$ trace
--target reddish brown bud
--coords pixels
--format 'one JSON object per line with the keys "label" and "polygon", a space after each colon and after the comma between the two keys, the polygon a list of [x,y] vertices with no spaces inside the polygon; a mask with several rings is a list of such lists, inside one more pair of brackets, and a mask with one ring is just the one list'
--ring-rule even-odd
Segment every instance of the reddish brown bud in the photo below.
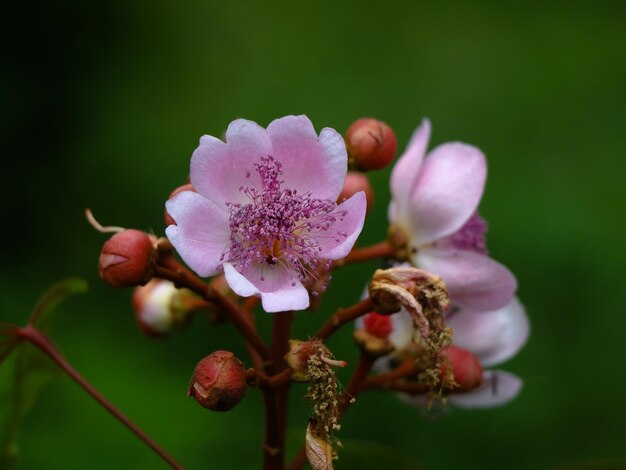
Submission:
{"label": "reddish brown bud", "polygon": [[[187,184],[180,186],[173,191],[172,192],[167,200],[171,199],[178,194],[185,191],[191,191],[195,192],[194,187],[190,184]],[[176,225],[176,221],[171,217],[167,210],[164,210],[164,220],[166,226],[172,225]]]}
{"label": "reddish brown bud", "polygon": [[213,411],[227,411],[235,407],[245,396],[247,389],[246,376],[243,363],[230,352],[221,350],[214,352],[200,361],[196,367],[189,386],[188,395],[193,397],[202,406]]}
{"label": "reddish brown bud", "polygon": [[156,252],[152,238],[147,234],[138,230],[127,229],[113,235],[103,246],[99,260],[99,273],[102,280],[111,286],[119,288],[145,284],[153,275]]}
{"label": "reddish brown bud", "polygon": [[446,375],[448,365],[450,366],[454,380],[457,385],[452,388],[452,392],[468,392],[480,386],[482,382],[483,370],[478,358],[470,352],[464,349],[454,346],[448,346],[440,351],[439,355],[443,358],[441,366],[442,377]]}
{"label": "reddish brown bud", "polygon": [[344,200],[349,198],[358,192],[363,191],[365,192],[368,212],[373,208],[374,196],[373,190],[366,175],[359,172],[348,172],[345,180],[343,189],[338,198],[338,203],[340,203]]}
{"label": "reddish brown bud", "polygon": [[397,147],[397,141],[393,130],[385,123],[376,119],[370,118],[361,118],[354,122],[348,129],[345,136],[346,144],[350,160],[356,164],[360,169],[367,170],[378,170],[387,166],[394,158]]}

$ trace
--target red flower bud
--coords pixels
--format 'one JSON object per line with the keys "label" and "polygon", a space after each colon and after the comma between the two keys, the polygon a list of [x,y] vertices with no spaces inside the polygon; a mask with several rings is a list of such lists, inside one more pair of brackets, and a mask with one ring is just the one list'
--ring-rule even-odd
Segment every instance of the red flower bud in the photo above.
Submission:
{"label": "red flower bud", "polygon": [[113,235],[103,246],[99,260],[99,273],[102,280],[111,286],[119,288],[128,287],[144,284],[151,278],[153,273],[156,253],[153,241],[148,234],[134,229],[127,229]]}
{"label": "red flower bud", "polygon": [[[187,184],[180,186],[173,191],[172,192],[167,200],[171,199],[178,194],[185,191],[191,191],[195,192],[194,187],[190,184]],[[171,217],[167,210],[164,210],[164,220],[166,226],[172,225],[176,225],[176,221]]]}
{"label": "red flower bud", "polygon": [[194,397],[201,406],[214,411],[227,411],[235,407],[245,396],[247,389],[246,376],[243,363],[230,352],[221,350],[213,353],[201,360],[195,368],[187,394]]}
{"label": "red flower bud", "polygon": [[478,358],[470,352],[464,349],[454,346],[448,346],[440,351],[439,355],[445,358],[441,365],[442,375],[446,376],[448,364],[450,364],[454,380],[459,385],[454,387],[451,391],[456,392],[468,392],[480,386],[482,382],[483,370]]}
{"label": "red flower bud", "polygon": [[391,317],[388,315],[382,315],[376,312],[371,312],[363,317],[364,327],[367,332],[379,338],[388,338],[392,331],[392,326]]}
{"label": "red flower bud", "polygon": [[338,203],[340,203],[344,200],[349,198],[358,192],[363,191],[365,192],[367,207],[367,211],[370,211],[373,206],[374,196],[373,190],[366,175],[359,172],[348,172],[345,180],[343,189],[338,198]]}
{"label": "red flower bud", "polygon": [[370,118],[361,118],[354,122],[348,129],[345,136],[345,139],[349,157],[358,167],[364,170],[378,170],[387,166],[394,158],[397,147],[397,141],[393,130],[385,123],[376,119]]}

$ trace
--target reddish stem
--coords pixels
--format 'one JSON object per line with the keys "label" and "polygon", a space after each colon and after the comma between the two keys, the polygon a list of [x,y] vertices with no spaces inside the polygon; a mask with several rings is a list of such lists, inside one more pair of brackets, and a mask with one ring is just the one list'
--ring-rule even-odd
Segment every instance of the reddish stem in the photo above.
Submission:
{"label": "reddish stem", "polygon": [[333,267],[340,267],[346,265],[378,258],[393,257],[395,254],[395,250],[392,244],[387,240],[365,247],[359,248],[355,248],[344,258],[333,263]]}
{"label": "reddish stem", "polygon": [[339,400],[338,415],[340,418],[345,413],[352,403],[352,401],[359,393],[363,388],[375,360],[376,359],[368,354],[362,352],[359,358],[359,361],[356,369],[353,374],[349,384],[342,394]]}
{"label": "reddish stem", "polygon": [[31,324],[18,330],[18,334],[29,341],[45,353],[73,380],[106,409],[110,413],[145,443],[161,458],[170,465],[173,469],[183,469],[183,467],[178,463],[163,449],[142,430],[119,410],[77,372],[57,350],[47,337]]}
{"label": "reddish stem", "polygon": [[196,276],[191,273],[186,269],[181,267],[173,269],[158,265],[155,269],[155,276],[161,278],[169,280],[180,286],[188,288],[202,296],[206,301],[211,301],[220,306],[245,339],[258,353],[263,360],[270,360],[271,357],[269,348],[263,341],[254,327],[236,303],[216,290],[212,289]]}
{"label": "reddish stem", "polygon": [[361,316],[366,314],[374,310],[374,305],[371,299],[367,298],[350,307],[337,310],[335,314],[331,317],[328,320],[315,335],[315,337],[323,341],[327,339],[338,329],[343,325],[356,319]]}
{"label": "reddish stem", "polygon": [[[266,407],[264,460],[264,468],[267,470],[284,469],[284,451],[286,430],[288,393],[291,381],[287,380],[274,387],[262,387]],[[288,368],[283,356],[288,352],[288,344],[293,318],[293,311],[275,314],[273,321],[272,343],[271,354],[272,359],[271,370],[282,373],[286,370],[290,371],[288,377],[291,378],[291,372]]]}

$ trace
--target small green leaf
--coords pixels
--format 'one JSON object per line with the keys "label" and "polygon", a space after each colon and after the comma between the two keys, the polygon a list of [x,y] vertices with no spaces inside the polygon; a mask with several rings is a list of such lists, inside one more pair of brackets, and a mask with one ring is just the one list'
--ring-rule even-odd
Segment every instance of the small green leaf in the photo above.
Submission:
{"label": "small green leaf", "polygon": [[[0,435],[0,468],[15,468],[18,456],[18,448],[16,440],[20,423],[24,415],[32,408],[44,386],[50,381],[61,376],[61,372],[51,360],[30,343],[20,341],[16,336],[19,346],[16,351],[15,360],[10,362],[13,366],[13,380],[3,380],[3,387],[0,387],[0,416],[1,420]],[[3,375],[11,371],[2,371]]]}
{"label": "small green leaf", "polygon": [[339,450],[339,459],[334,463],[337,470],[347,469],[372,470],[378,470],[382,468],[392,468],[395,470],[418,470],[423,469],[411,457],[396,449],[376,442],[346,439],[342,440],[343,448]]}
{"label": "small green leaf", "polygon": [[70,278],[58,282],[48,289],[39,299],[31,316],[30,322],[35,325],[42,322],[59,303],[72,296],[86,292],[88,288],[86,281],[78,278]]}

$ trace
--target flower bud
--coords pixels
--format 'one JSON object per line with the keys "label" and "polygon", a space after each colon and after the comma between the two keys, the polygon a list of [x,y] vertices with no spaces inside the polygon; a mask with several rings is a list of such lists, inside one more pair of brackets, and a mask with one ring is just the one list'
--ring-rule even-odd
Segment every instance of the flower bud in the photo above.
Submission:
{"label": "flower bud", "polygon": [[145,284],[153,275],[156,253],[153,241],[148,234],[135,229],[126,229],[112,236],[103,246],[99,260],[99,273],[102,280],[113,287],[121,288]]}
{"label": "flower bud", "polygon": [[243,363],[230,352],[221,350],[214,352],[200,361],[194,371],[188,391],[188,396],[192,396],[202,406],[213,411],[227,411],[235,407],[245,396],[247,389],[246,376]]}
{"label": "flower bud", "polygon": [[[185,191],[191,191],[195,192],[194,187],[190,184],[187,184],[180,186],[173,191],[172,192],[167,200],[171,199],[178,194]],[[165,226],[176,225],[176,221],[172,218],[166,209],[164,211],[164,216]]]}
{"label": "flower bud", "polygon": [[172,282],[160,279],[152,279],[144,286],[136,287],[133,293],[132,302],[136,320],[140,330],[147,335],[157,337],[164,336],[169,333],[176,323],[175,300],[179,291]]}
{"label": "flower bud", "polygon": [[392,324],[390,315],[382,315],[375,312],[371,312],[363,316],[362,328],[356,329],[353,333],[353,338],[359,347],[368,354],[373,357],[380,357],[391,353],[395,348],[394,344],[388,339],[392,331]]}
{"label": "flower bud", "polygon": [[[439,356],[443,358],[441,365],[441,373],[444,377],[448,372],[448,367],[450,367],[456,385],[450,390],[454,392],[468,392],[480,386],[482,382],[483,370],[478,358],[470,352],[464,349],[454,346],[448,346],[440,351]],[[443,376],[441,380],[445,383]]]}
{"label": "flower bud", "polygon": [[365,192],[368,213],[373,208],[374,196],[373,190],[366,175],[359,172],[348,172],[344,184],[342,191],[339,196],[337,202],[340,203],[344,200],[349,198],[358,192],[363,191]]}
{"label": "flower bud", "polygon": [[360,169],[367,170],[378,170],[386,167],[394,158],[397,147],[397,141],[393,130],[385,123],[376,119],[370,118],[361,118],[354,122],[348,129],[345,136],[346,144],[350,161],[355,163]]}

